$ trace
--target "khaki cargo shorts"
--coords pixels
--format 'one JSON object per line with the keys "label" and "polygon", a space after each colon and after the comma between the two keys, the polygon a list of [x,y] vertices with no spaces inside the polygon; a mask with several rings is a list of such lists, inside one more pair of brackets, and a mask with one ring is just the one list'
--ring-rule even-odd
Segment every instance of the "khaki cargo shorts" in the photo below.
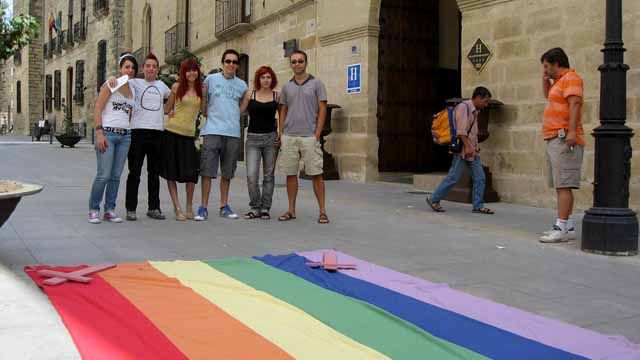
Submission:
{"label": "khaki cargo shorts", "polygon": [[300,158],[304,163],[305,174],[312,176],[323,174],[323,156],[320,143],[314,136],[307,137],[283,135],[281,138],[281,148],[279,158],[280,169],[285,175],[289,176],[298,175]]}
{"label": "khaki cargo shorts", "polygon": [[547,141],[546,154],[548,169],[548,186],[556,189],[565,188],[569,188],[578,189],[580,186],[581,170],[583,159],[584,146],[577,145],[572,148],[565,144],[565,140],[558,137],[548,140]]}

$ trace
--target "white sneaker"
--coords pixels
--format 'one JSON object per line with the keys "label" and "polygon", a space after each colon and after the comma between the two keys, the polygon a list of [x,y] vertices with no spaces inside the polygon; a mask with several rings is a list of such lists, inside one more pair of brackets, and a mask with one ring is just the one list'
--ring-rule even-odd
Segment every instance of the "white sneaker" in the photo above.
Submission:
{"label": "white sneaker", "polygon": [[103,216],[103,219],[108,222],[116,223],[120,223],[123,222],[123,219],[119,217],[112,211],[106,211]]}
{"label": "white sneaker", "polygon": [[91,210],[89,212],[88,218],[88,222],[92,224],[97,224],[101,223],[100,215],[99,211]]}
{"label": "white sneaker", "polygon": [[[547,234],[541,237],[539,241],[542,243],[554,243],[567,242],[570,240],[568,231],[563,231],[558,227],[554,224],[554,228]],[[574,238],[575,236],[575,230],[574,232]]]}
{"label": "white sneaker", "polygon": [[[576,233],[575,228],[574,228],[567,230],[567,239],[570,240],[575,240],[576,238]],[[552,229],[544,232],[543,235],[547,236],[558,230]]]}

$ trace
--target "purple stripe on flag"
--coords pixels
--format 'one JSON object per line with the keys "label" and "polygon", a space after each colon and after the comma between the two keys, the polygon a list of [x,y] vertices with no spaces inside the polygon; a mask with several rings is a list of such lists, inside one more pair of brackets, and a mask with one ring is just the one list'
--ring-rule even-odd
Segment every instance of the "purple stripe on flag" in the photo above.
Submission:
{"label": "purple stripe on flag", "polygon": [[[353,257],[337,251],[339,263],[357,264],[357,270],[340,270],[343,274],[381,286],[399,293],[485,323],[541,343],[576,354],[593,359],[622,360],[640,360],[640,346],[632,343],[622,336],[607,336],[596,332],[530,313],[485,299],[473,296],[450,288],[445,284],[434,283],[385,268]],[[296,253],[313,261],[321,261],[324,250],[309,251]]]}

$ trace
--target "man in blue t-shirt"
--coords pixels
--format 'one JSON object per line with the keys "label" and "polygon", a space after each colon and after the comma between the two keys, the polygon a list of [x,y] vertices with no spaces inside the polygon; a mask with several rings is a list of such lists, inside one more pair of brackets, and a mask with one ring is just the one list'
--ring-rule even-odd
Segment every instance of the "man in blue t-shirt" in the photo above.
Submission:
{"label": "man in blue t-shirt", "polygon": [[223,72],[206,76],[204,83],[207,88],[207,109],[205,115],[207,120],[200,133],[203,137],[203,143],[200,167],[202,202],[194,219],[198,221],[206,220],[208,216],[207,208],[211,187],[211,179],[217,177],[218,167],[220,167],[220,216],[234,219],[239,217],[228,204],[228,197],[231,180],[234,176],[241,147],[241,137],[240,116],[246,109],[246,104],[241,103],[248,88],[247,84],[235,76],[239,63],[239,53],[232,49],[226,49],[222,56]]}

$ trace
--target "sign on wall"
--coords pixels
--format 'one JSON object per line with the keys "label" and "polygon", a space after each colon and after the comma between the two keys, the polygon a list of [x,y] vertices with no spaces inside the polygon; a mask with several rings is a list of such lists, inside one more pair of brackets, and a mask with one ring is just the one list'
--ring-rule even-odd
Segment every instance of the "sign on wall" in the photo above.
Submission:
{"label": "sign on wall", "polygon": [[353,64],[347,66],[347,94],[356,94],[361,92],[361,64]]}
{"label": "sign on wall", "polygon": [[476,42],[467,56],[478,73],[480,73],[483,69],[489,60],[492,54],[486,45],[482,41],[479,37]]}

